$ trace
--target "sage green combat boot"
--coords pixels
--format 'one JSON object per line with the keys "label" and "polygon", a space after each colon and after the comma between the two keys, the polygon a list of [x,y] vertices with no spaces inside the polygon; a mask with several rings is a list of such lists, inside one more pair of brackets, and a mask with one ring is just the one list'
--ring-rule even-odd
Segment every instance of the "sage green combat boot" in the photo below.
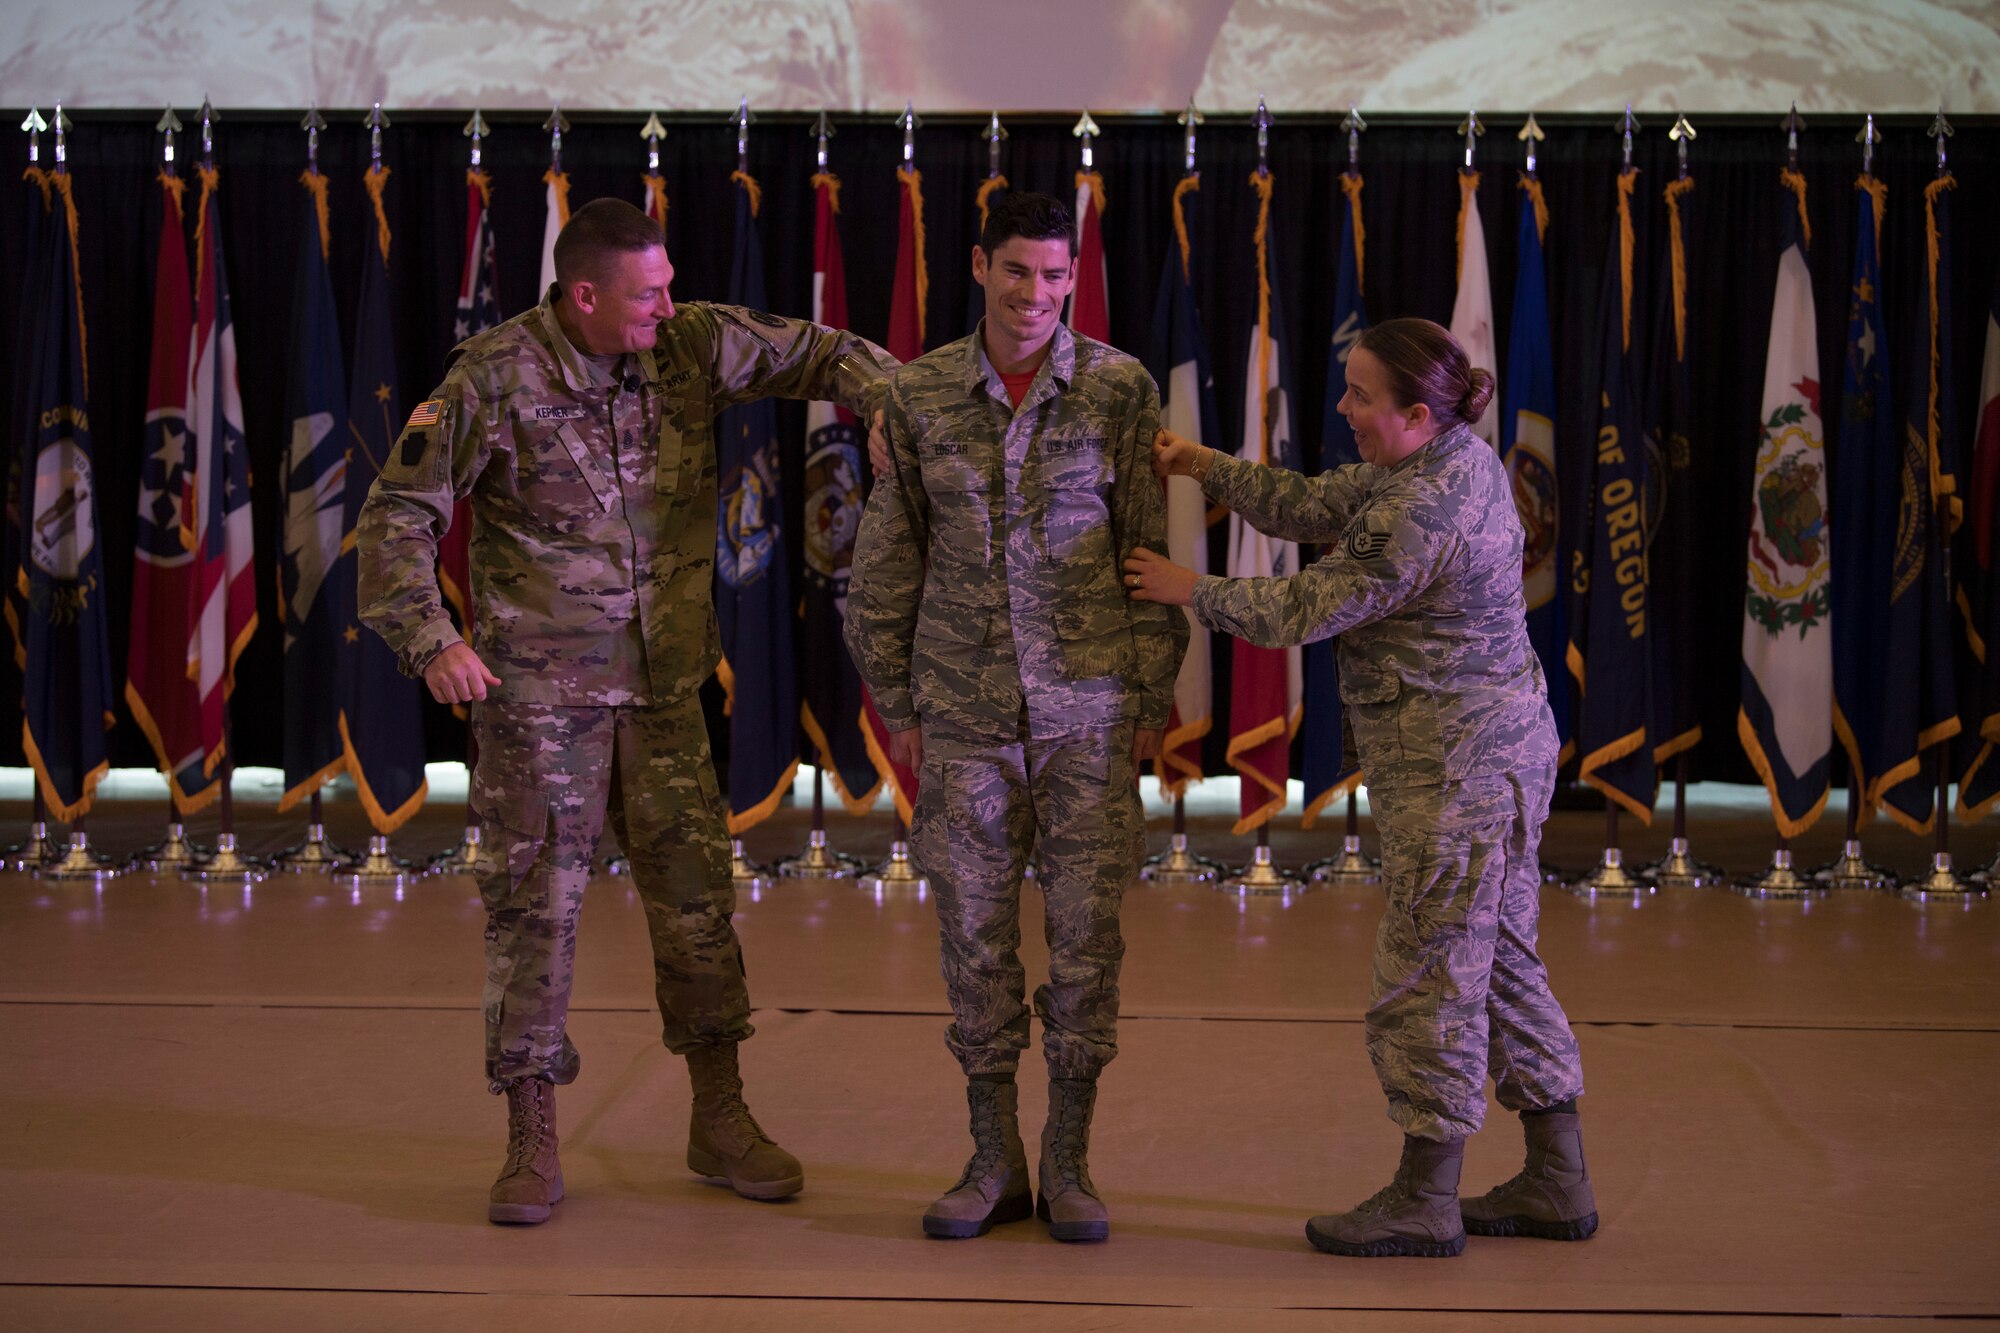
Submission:
{"label": "sage green combat boot", "polygon": [[1105,1240],[1109,1234],[1108,1211],[1097,1194],[1087,1166],[1088,1139],[1097,1088],[1095,1079],[1051,1079],[1049,1085],[1049,1110],[1042,1134],[1037,1215],[1048,1224],[1052,1238],[1065,1242]]}
{"label": "sage green combat boot", "polygon": [[559,1162],[553,1086],[533,1077],[508,1086],[509,1130],[508,1156],[490,1194],[489,1221],[498,1224],[539,1224],[549,1219],[553,1205],[563,1199],[563,1180]]}
{"label": "sage green combat boot", "polygon": [[1402,1159],[1393,1182],[1347,1213],[1312,1217],[1305,1228],[1309,1240],[1320,1251],[1355,1257],[1451,1257],[1463,1252],[1467,1233],[1460,1214],[1457,1190],[1463,1153],[1463,1141],[1442,1142],[1405,1136]]}
{"label": "sage green combat boot", "polygon": [[1572,1100],[1548,1111],[1523,1114],[1522,1123],[1526,1145],[1524,1170],[1479,1198],[1463,1203],[1464,1224],[1469,1233],[1485,1236],[1522,1236],[1568,1241],[1588,1239],[1598,1227],[1598,1216],[1581,1145],[1580,1121]]}
{"label": "sage green combat boot", "polygon": [[797,1193],[803,1186],[803,1168],[797,1159],[774,1143],[756,1122],[744,1102],[735,1043],[729,1042],[692,1051],[687,1057],[693,1093],[687,1163],[693,1172],[719,1183],[726,1182],[738,1195],[755,1200],[778,1200]]}
{"label": "sage green combat boot", "polygon": [[996,1225],[1026,1220],[1035,1210],[1018,1123],[1018,1088],[1012,1080],[996,1081],[975,1078],[969,1082],[967,1094],[974,1151],[956,1185],[929,1207],[922,1220],[925,1235],[938,1238],[970,1238],[984,1235]]}

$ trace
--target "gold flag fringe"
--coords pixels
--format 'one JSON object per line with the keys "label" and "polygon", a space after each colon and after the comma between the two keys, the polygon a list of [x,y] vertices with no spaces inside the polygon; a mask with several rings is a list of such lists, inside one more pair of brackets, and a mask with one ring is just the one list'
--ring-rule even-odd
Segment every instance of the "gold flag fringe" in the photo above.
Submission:
{"label": "gold flag fringe", "polygon": [[828,191],[829,211],[836,215],[840,213],[839,198],[841,182],[838,176],[830,171],[813,174],[809,182],[816,190],[823,187]]}
{"label": "gold flag fringe", "polygon": [[328,190],[328,177],[310,169],[300,175],[300,182],[313,197],[322,247],[323,259],[330,257],[330,212]]}
{"label": "gold flag fringe", "polygon": [[982,235],[989,215],[991,194],[1008,187],[1008,179],[1004,176],[992,176],[981,182],[976,195],[975,202],[979,212]]}
{"label": "gold flag fringe", "polygon": [[1670,182],[1662,193],[1668,207],[1672,285],[1677,359],[1685,359],[1686,353],[1687,287],[1682,213],[1679,204],[1681,197],[1693,190],[1695,182],[1691,176]]}
{"label": "gold flag fringe", "polygon": [[922,175],[918,169],[898,167],[897,179],[906,186],[912,209],[915,257],[914,271],[920,341],[925,334],[928,302],[928,277],[921,183]]}
{"label": "gold flag fringe", "polygon": [[1183,177],[1176,187],[1172,197],[1172,213],[1174,228],[1183,265],[1184,277],[1191,283],[1191,243],[1184,210],[1184,196],[1199,189],[1199,176],[1192,173]]}
{"label": "gold flag fringe", "polygon": [[1348,203],[1351,229],[1353,233],[1358,279],[1365,275],[1365,228],[1362,215],[1361,198],[1364,183],[1363,178],[1357,170],[1341,174],[1340,180],[1341,188]]}
{"label": "gold flag fringe", "polygon": [[761,209],[762,191],[760,185],[753,176],[743,170],[731,171],[730,178],[732,183],[742,186],[748,193],[751,214],[753,219],[757,217]]}
{"label": "gold flag fringe", "polygon": [[383,192],[391,169],[381,166],[373,166],[366,171],[364,178],[365,187],[373,209],[377,224],[377,238],[382,258],[386,264],[390,253],[391,231],[386,215],[383,199]]}

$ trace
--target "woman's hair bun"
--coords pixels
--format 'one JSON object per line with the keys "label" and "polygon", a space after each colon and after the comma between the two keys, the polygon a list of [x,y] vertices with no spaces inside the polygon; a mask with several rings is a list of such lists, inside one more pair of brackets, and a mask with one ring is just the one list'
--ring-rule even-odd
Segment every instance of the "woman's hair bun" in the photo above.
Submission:
{"label": "woman's hair bun", "polygon": [[1483,414],[1491,400],[1495,390],[1495,379],[1491,372],[1482,367],[1472,367],[1469,373],[1467,387],[1458,405],[1458,414],[1461,420],[1467,423],[1476,423]]}

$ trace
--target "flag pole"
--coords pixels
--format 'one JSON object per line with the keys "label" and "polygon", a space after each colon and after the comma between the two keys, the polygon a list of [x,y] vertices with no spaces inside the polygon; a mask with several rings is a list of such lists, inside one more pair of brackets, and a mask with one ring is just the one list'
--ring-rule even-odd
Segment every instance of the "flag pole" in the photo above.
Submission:
{"label": "flag pole", "polygon": [[[1860,822],[1866,803],[1859,776],[1850,766],[1842,851],[1834,860],[1809,872],[1808,877],[1820,886],[1833,891],[1896,890],[1899,880],[1893,871],[1868,861],[1864,853],[1860,832]],[[1875,145],[1882,140],[1870,113],[1855,140],[1862,145],[1862,176],[1865,182],[1873,179],[1872,162]]]}
{"label": "flag pole", "polygon": [[[211,853],[187,841],[180,812],[172,791],[172,774],[162,768],[169,781],[165,833],[162,841],[135,852],[127,864],[127,873],[168,871],[177,872],[185,866],[204,860]],[[178,177],[175,136],[183,127],[172,107],[167,107],[154,128],[164,136],[162,151],[162,171],[165,176]]]}
{"label": "flag pole", "polygon": [[[826,830],[824,792],[824,766],[827,755],[816,754],[813,766],[811,826],[805,851],[776,863],[775,872],[779,878],[824,881],[855,879],[869,864],[857,857],[830,848]],[[822,108],[810,132],[816,140],[816,176],[830,176],[828,140],[837,132],[826,110]]]}
{"label": "flag pole", "polygon": [[[1279,868],[1274,861],[1269,846],[1269,816],[1258,824],[1256,842],[1250,861],[1234,874],[1217,882],[1215,886],[1218,891],[1236,893],[1240,896],[1259,895],[1275,895],[1287,898],[1312,886]],[[1274,121],[1262,96],[1252,122],[1257,132],[1257,178],[1268,182],[1270,175],[1268,163],[1268,132]],[[1261,325],[1255,336],[1268,342],[1268,329]],[[1251,387],[1259,394],[1267,392],[1269,385],[1259,384]],[[1260,283],[1268,282],[1268,273],[1260,273]]]}
{"label": "flag pole", "polygon": [[[1719,885],[1726,876],[1722,868],[1700,860],[1691,853],[1687,833],[1686,791],[1688,783],[1687,749],[1675,754],[1674,797],[1674,822],[1668,850],[1660,859],[1642,868],[1638,873],[1660,887],[1673,888],[1698,888]],[[1684,114],[1677,114],[1675,124],[1668,130],[1668,138],[1676,144],[1676,182],[1689,182],[1688,148],[1697,133]],[[1668,187],[1669,208],[1676,211],[1679,206],[1674,190],[1692,188],[1691,183]],[[1677,210],[1674,225],[1678,227]]]}
{"label": "flag pole", "polygon": [[[218,781],[220,789],[220,826],[214,853],[204,861],[183,863],[178,870],[182,879],[204,883],[253,884],[267,877],[268,869],[256,859],[243,856],[238,849],[234,823],[233,788],[233,731],[227,690],[221,706],[222,754]],[[213,173],[213,126],[220,118],[205,95],[201,110],[201,171]],[[206,487],[207,478],[197,477],[197,485]],[[205,423],[208,429],[221,429],[216,423]]]}
{"label": "flag pole", "polygon": [[[377,831],[370,834],[365,852],[350,863],[333,870],[334,879],[358,892],[363,888],[389,888],[399,893],[418,874],[409,861],[393,854],[390,836]],[[370,173],[382,172],[382,130],[391,125],[378,100],[364,122],[370,130]]]}
{"label": "flag pole", "polygon": [[[1963,903],[1987,896],[1988,887],[1984,880],[1970,880],[1956,872],[1949,847],[1950,787],[1949,737],[1937,741],[1935,839],[1931,868],[1926,875],[1903,886],[1902,896],[1911,900]],[[1947,590],[1952,586],[1951,539],[1954,524],[1950,496],[1938,495],[1935,518],[1939,535],[1940,581]],[[1936,179],[1949,177],[1947,139],[1954,133],[1942,105],[1928,133],[1936,142]],[[1929,240],[1932,267],[1937,265],[1938,239],[1933,225]],[[1930,286],[1933,313],[1937,308],[1937,273],[1932,272]],[[1933,466],[1936,467],[1937,419],[1933,408],[1932,422]]]}
{"label": "flag pole", "polygon": [[[913,893],[920,897],[929,891],[928,881],[910,856],[906,829],[899,805],[892,815],[892,840],[889,856],[871,871],[857,878],[858,887],[880,898],[887,893]],[[906,106],[895,122],[904,131],[900,173],[915,172],[915,131],[923,124],[914,111],[913,102],[906,101]],[[888,781],[894,786],[893,774]]]}
{"label": "flag pole", "polygon": [[[87,816],[80,814],[72,821],[66,849],[58,860],[38,872],[36,878],[62,882],[100,882],[117,876],[121,869],[91,849],[87,829]],[[71,126],[59,100],[55,103],[52,127],[55,134],[53,175],[68,175],[66,135]]]}
{"label": "flag pole", "polygon": [[[1748,897],[1772,899],[1795,899],[1809,897],[1819,889],[1813,881],[1798,874],[1794,867],[1789,837],[1780,829],[1777,834],[1771,862],[1762,875],[1754,874],[1736,879],[1731,884],[1731,890]],[[1787,175],[1796,174],[1798,169],[1798,135],[1806,125],[1793,101],[1787,116],[1779,125],[1787,132]]]}
{"label": "flag pole", "polygon": [[[1607,794],[1604,845],[1599,863],[1581,878],[1558,885],[1568,893],[1593,901],[1612,898],[1641,899],[1655,891],[1655,885],[1637,876],[1623,866],[1619,824],[1619,804]],[[1629,101],[1621,118],[1614,127],[1621,135],[1621,153],[1620,178],[1635,174],[1632,158],[1635,133],[1641,128]],[[1621,188],[1620,201],[1621,218],[1627,208],[1629,193]],[[1631,299],[1628,285],[1623,299]],[[1534,140],[1529,138],[1531,158]],[[1629,307],[1624,315],[1629,324]],[[1472,138],[1468,135],[1468,156]]]}
{"label": "flag pole", "polygon": [[[1189,848],[1186,826],[1185,795],[1188,780],[1184,775],[1173,792],[1172,823],[1168,849],[1148,859],[1141,867],[1138,875],[1142,882],[1164,885],[1208,884],[1217,879],[1229,869],[1219,861],[1193,853]],[[1197,156],[1198,127],[1206,120],[1190,96],[1187,108],[1176,118],[1184,131],[1184,181],[1198,181]],[[994,168],[997,173],[997,147],[994,143]],[[997,112],[992,125],[998,128]],[[1162,764],[1157,771],[1164,775],[1165,769]]]}
{"label": "flag pole", "polygon": [[[421,876],[476,874],[482,855],[482,834],[471,800],[472,783],[477,760],[477,743],[471,727],[468,705],[465,757],[468,790],[464,822],[460,843],[435,855],[422,867]],[[490,132],[479,108],[475,107],[472,116],[462,129],[462,136],[469,138],[469,179],[482,169],[482,138]],[[467,264],[475,262],[478,256],[468,255]],[[468,589],[467,617],[471,613]],[[466,627],[470,634],[469,618]]]}

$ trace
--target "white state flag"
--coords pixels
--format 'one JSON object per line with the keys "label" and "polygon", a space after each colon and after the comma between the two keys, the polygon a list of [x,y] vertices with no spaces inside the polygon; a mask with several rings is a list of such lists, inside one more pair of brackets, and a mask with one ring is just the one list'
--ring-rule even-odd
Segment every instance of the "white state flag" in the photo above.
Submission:
{"label": "white state flag", "polygon": [[1814,303],[1807,262],[1793,226],[1779,260],[1766,365],[1748,541],[1748,573],[1742,640],[1744,677],[1739,736],[1769,790],[1780,833],[1791,838],[1810,826],[1824,801],[1833,736],[1830,589],[1830,539]]}
{"label": "white state flag", "polygon": [[1459,261],[1458,288],[1449,327],[1474,367],[1484,368],[1494,378],[1495,390],[1484,412],[1473,427],[1476,434],[1497,448],[1500,401],[1493,307],[1483,228],[1476,198],[1477,175],[1461,176],[1463,229]]}

